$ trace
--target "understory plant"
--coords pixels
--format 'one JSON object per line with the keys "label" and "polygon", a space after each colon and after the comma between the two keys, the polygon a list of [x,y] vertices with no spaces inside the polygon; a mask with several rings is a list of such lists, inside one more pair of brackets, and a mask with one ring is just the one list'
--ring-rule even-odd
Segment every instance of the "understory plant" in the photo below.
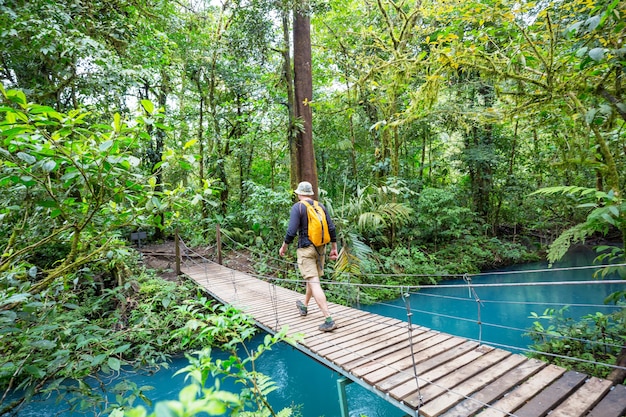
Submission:
{"label": "understory plant", "polygon": [[[224,415],[246,417],[289,417],[297,415],[294,409],[288,407],[276,412],[267,399],[267,395],[277,388],[275,383],[267,376],[256,370],[255,363],[264,352],[269,350],[279,342],[295,343],[299,337],[288,337],[286,327],[274,335],[267,334],[259,345],[254,349],[249,349],[246,344],[254,332],[253,323],[239,312],[231,311],[231,316],[225,316],[221,322],[229,331],[230,336],[218,346],[223,350],[230,352],[230,356],[227,360],[215,359],[210,348],[205,348],[186,356],[191,364],[177,372],[177,374],[186,374],[187,385],[181,389],[177,400],[159,401],[150,415],[143,405],[125,410],[121,407],[112,413],[111,417],[163,417],[167,416],[188,417],[200,415],[220,416]],[[242,385],[240,392],[234,393],[220,389],[221,381],[228,378]],[[198,318],[190,319],[187,327],[196,327]],[[203,332],[199,332],[199,339],[203,339]]]}
{"label": "understory plant", "polygon": [[[148,271],[139,271],[122,285],[112,289],[100,284],[103,280],[115,278],[101,276],[92,264],[90,273],[85,270],[67,283],[60,282],[36,294],[29,293],[30,281],[17,280],[14,275],[4,274],[0,280],[0,414],[17,408],[37,395],[52,394],[71,411],[92,410],[96,416],[110,411],[104,391],[94,387],[104,387],[104,380],[118,374],[123,369],[141,368],[154,370],[168,365],[169,355],[183,351],[190,344],[174,333],[186,324],[187,317],[179,313],[181,309],[198,309],[210,316],[216,315],[213,305],[192,284],[165,281]],[[114,390],[139,398],[145,398],[140,388],[127,383],[115,385]],[[126,257],[126,264],[132,264],[132,258]],[[200,345],[191,345],[194,350]]]}
{"label": "understory plant", "polygon": [[611,372],[613,368],[604,364],[615,365],[616,359],[626,339],[626,323],[623,311],[607,314],[597,313],[583,316],[579,321],[566,316],[567,307],[558,310],[550,308],[545,310],[541,315],[533,312],[531,318],[536,319],[526,335],[534,341],[530,347],[533,351],[529,356],[573,370],[605,379]]}

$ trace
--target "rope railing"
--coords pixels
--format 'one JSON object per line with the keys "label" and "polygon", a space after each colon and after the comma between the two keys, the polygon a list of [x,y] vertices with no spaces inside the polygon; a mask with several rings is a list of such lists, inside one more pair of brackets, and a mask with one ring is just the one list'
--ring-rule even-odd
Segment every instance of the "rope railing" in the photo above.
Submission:
{"label": "rope railing", "polygon": [[[573,285],[626,285],[625,280],[599,280],[489,283],[475,283],[471,278],[509,274],[524,274],[599,269],[607,267],[626,266],[626,264],[555,268],[518,271],[504,271],[476,274],[367,274],[374,277],[431,278],[455,278],[464,280],[464,284],[424,285],[389,285],[354,282],[354,278],[358,279],[364,276],[342,273],[348,281],[323,280],[323,284],[329,286],[350,286],[360,291],[368,288],[377,289],[397,290],[404,301],[408,326],[409,348],[413,349],[413,329],[412,316],[417,313],[476,324],[479,329],[478,338],[466,337],[464,338],[482,345],[486,343],[493,347],[499,347],[504,349],[572,361],[626,371],[626,367],[591,360],[572,357],[489,341],[483,341],[482,326],[518,332],[528,333],[530,329],[521,329],[511,326],[496,323],[484,322],[482,318],[482,307],[486,304],[533,305],[554,307],[561,306],[623,309],[622,305],[604,305],[585,303],[569,303],[565,304],[528,300],[521,301],[509,300],[495,300],[481,299],[476,291],[482,288],[496,288],[504,290],[519,287],[529,287]],[[236,248],[244,248],[247,253],[242,255],[248,260],[258,261],[262,260],[266,261],[265,266],[279,276],[251,273],[246,274],[268,283],[270,287],[270,296],[276,317],[276,329],[279,325],[276,290],[275,284],[303,285],[305,280],[296,278],[297,265],[280,258],[269,256],[265,253],[247,248],[225,234],[229,247],[241,254]],[[476,302],[477,308],[476,319],[422,310],[411,307],[408,298],[413,295],[451,300]],[[393,370],[415,380],[419,402],[418,409],[422,402],[420,385],[431,384],[445,391],[466,398],[470,397],[429,380],[418,374],[414,363],[412,369],[395,369]],[[620,348],[621,345],[566,336],[533,330],[534,334],[596,345],[600,347]],[[459,289],[468,291],[467,297],[454,296],[442,294],[424,293],[424,289]],[[188,258],[192,264],[197,265],[211,261],[192,250],[181,240],[184,249],[183,253],[196,255]],[[332,314],[339,319],[350,319],[352,315],[341,312]],[[347,352],[363,359],[368,359],[358,352],[342,347]],[[374,304],[399,309],[403,307],[383,302],[378,302]],[[381,324],[384,318],[376,319],[361,319],[372,324]],[[269,265],[273,260],[275,264],[288,266],[284,268]],[[259,259],[253,259],[248,253],[256,254]],[[403,327],[402,323],[385,325]],[[334,346],[332,338],[328,338],[327,343]],[[491,404],[481,403],[485,407],[494,408]],[[506,415],[515,415],[501,410],[497,410]],[[290,278],[280,278],[285,275]]]}

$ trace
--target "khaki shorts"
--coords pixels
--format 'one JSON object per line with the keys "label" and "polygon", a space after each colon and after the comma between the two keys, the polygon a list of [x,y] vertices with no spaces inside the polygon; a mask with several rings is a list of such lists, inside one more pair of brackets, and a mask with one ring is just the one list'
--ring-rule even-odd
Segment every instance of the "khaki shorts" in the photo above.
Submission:
{"label": "khaki shorts", "polygon": [[323,269],[325,257],[325,246],[317,247],[311,245],[304,248],[297,248],[297,261],[300,273],[304,279],[308,279],[323,276]]}

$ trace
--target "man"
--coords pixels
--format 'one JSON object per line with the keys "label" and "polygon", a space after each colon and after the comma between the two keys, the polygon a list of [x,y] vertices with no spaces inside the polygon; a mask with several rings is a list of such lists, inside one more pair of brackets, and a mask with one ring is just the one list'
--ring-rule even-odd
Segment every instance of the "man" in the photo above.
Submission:
{"label": "man", "polygon": [[[320,278],[323,274],[323,269],[325,257],[325,245],[317,247],[312,244],[308,237],[308,225],[307,208],[301,201],[308,200],[309,204],[314,204],[310,196],[314,195],[311,183],[304,181],[299,183],[295,193],[299,200],[291,207],[289,223],[285,239],[279,250],[280,256],[284,256],[289,244],[298,236],[297,262],[300,272],[306,282],[306,290],[304,304],[299,299],[296,303],[301,316],[307,316],[309,302],[312,296],[325,317],[324,323],[318,327],[320,331],[332,331],[337,327],[330,314],[325,294],[320,282]],[[324,206],[320,204],[325,213],[331,244],[331,249],[329,255],[330,259],[334,260],[338,257],[335,226]]]}

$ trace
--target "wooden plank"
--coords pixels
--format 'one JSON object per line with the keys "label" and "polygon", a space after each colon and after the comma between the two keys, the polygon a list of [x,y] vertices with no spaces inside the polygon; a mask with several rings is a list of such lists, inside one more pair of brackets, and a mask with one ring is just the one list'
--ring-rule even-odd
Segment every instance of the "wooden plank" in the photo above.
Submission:
{"label": "wooden plank", "polygon": [[372,339],[379,340],[388,335],[390,326],[383,323],[377,324],[371,324],[367,323],[360,327],[355,327],[351,332],[346,332],[340,336],[333,339],[332,345],[323,346],[318,344],[314,347],[322,354],[326,356],[327,354],[335,352],[339,350],[343,350],[355,352],[359,352],[362,345],[371,341]]}
{"label": "wooden plank", "polygon": [[[432,376],[428,378],[431,383],[422,388],[419,393],[415,393],[409,396],[405,397],[405,401],[415,407],[420,406],[420,400],[419,395],[421,395],[426,405],[448,391],[454,391],[455,387],[471,378],[483,370],[496,364],[512,354],[497,348],[486,352],[474,348],[474,350],[443,365],[437,369],[437,374],[431,373]],[[422,408],[420,411],[427,417],[433,416],[435,414],[429,414]]]}
{"label": "wooden plank", "polygon": [[487,385],[500,377],[505,373],[523,363],[527,358],[521,355],[512,354],[505,358],[501,361],[475,375],[470,379],[455,387],[451,390],[439,396],[434,399],[430,399],[425,405],[420,408],[420,412],[425,415],[438,416],[455,406],[473,393],[483,388]]}
{"label": "wooden plank", "polygon": [[[343,340],[343,336],[361,332],[367,327],[368,323],[361,319],[353,319],[353,320],[346,322],[337,321],[338,329],[331,333],[335,336],[332,340],[325,337],[326,333],[320,331],[307,335],[305,340],[307,345],[311,350],[318,351],[336,345],[335,341],[338,339]],[[323,322],[321,321],[314,322],[315,330]]]}
{"label": "wooden plank", "polygon": [[[356,375],[362,376],[374,372],[387,366],[392,366],[396,370],[403,370],[413,365],[413,356],[411,356],[411,350],[408,346],[387,356],[376,362],[371,362],[352,368],[352,372]],[[427,339],[413,347],[413,351],[415,358],[415,362],[418,363],[431,357],[460,343],[459,341],[449,335],[439,333],[432,337]],[[373,379],[380,380],[377,375],[373,375]],[[384,373],[391,373],[387,369]]]}
{"label": "wooden plank", "polygon": [[[324,356],[333,361],[337,358],[340,358],[349,353],[354,353],[362,356],[378,346],[384,344],[391,338],[405,333],[402,329],[385,327],[378,331],[366,334],[361,338],[357,340],[358,344],[356,346],[342,339],[338,345],[320,351]],[[347,336],[350,337],[349,333]]]}
{"label": "wooden plank", "polygon": [[536,374],[532,376],[522,384],[516,387],[504,397],[491,405],[490,408],[477,415],[481,417],[498,417],[505,416],[512,412],[550,384],[564,373],[565,369],[552,365],[548,365]]}
{"label": "wooden plank", "polygon": [[621,417],[626,415],[626,386],[620,384],[612,388],[609,392],[589,413],[588,417]]}
{"label": "wooden plank", "polygon": [[384,334],[395,321],[391,319],[387,322],[371,322],[366,319],[362,319],[358,320],[355,320],[349,331],[339,333],[333,340],[332,345],[328,345],[318,340],[311,340],[308,346],[322,352],[328,351],[330,352],[334,351],[334,347],[339,346],[349,347],[355,344],[369,339],[374,334]]}
{"label": "wooden plank", "polygon": [[354,353],[361,357],[365,357],[369,354],[380,350],[392,344],[397,344],[407,340],[406,329],[394,328],[383,335],[374,337],[367,341],[364,341],[359,348],[358,352],[347,352],[344,350],[338,350],[334,352],[325,353],[327,358],[333,361],[343,358],[348,354]]}
{"label": "wooden plank", "polygon": [[468,398],[444,414],[443,417],[463,417],[472,416],[478,411],[498,398],[530,376],[538,372],[542,369],[546,367],[545,363],[536,359],[531,359],[524,362],[503,375],[479,391],[474,393],[471,398]]}
{"label": "wooden plank", "polygon": [[452,374],[458,369],[463,367],[486,354],[493,351],[493,348],[486,349],[482,346],[471,350],[453,359],[438,364],[427,371],[417,373],[417,379],[419,383],[419,391],[414,377],[414,379],[396,387],[389,393],[396,398],[416,408],[421,404],[421,397],[428,400],[439,395],[444,391],[438,391],[439,380]]}
{"label": "wooden plank", "polygon": [[[421,363],[417,364],[415,371],[419,374],[431,369],[441,363],[444,363],[478,347],[478,343],[471,341],[466,341],[461,344],[456,346],[452,349],[446,350]],[[414,372],[403,372],[392,376],[377,384],[377,387],[383,391],[389,391],[394,388],[405,383],[409,380],[414,378]]]}
{"label": "wooden plank", "polygon": [[555,409],[551,412],[550,417],[569,417],[584,416],[608,391],[612,385],[612,381],[604,380],[594,377],[592,377],[572,395],[568,398]]}
{"label": "wooden plank", "polygon": [[[408,348],[408,340],[405,342],[392,344],[375,352],[366,355],[362,355],[358,353],[351,353],[337,360],[337,362],[350,369],[356,368],[362,365],[374,362],[379,359],[404,349]],[[411,341],[415,344],[433,337],[441,333],[426,330],[420,333],[414,332]]]}
{"label": "wooden plank", "polygon": [[578,372],[570,371],[565,373],[562,377],[549,386],[533,398],[521,408],[515,411],[515,415],[519,417],[542,417],[552,410],[581,385],[584,383],[587,376]]}

